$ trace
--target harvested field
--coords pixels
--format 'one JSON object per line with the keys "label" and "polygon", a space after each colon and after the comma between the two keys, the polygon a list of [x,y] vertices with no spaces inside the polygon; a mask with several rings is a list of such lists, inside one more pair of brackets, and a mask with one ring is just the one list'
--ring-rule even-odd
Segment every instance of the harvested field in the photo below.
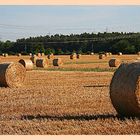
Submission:
{"label": "harvested field", "polygon": [[[109,87],[114,71],[109,71],[108,60],[110,60],[111,56],[103,60],[99,60],[97,56],[82,56],[82,58],[74,61],[69,59],[69,56],[57,56],[62,58],[64,63],[63,67],[69,68],[76,68],[71,71],[65,71],[58,69],[58,71],[53,71],[52,61],[50,60],[50,65],[48,69],[51,67],[52,71],[47,71],[47,69],[36,69],[35,67],[33,71],[27,71],[24,87],[16,88],[10,88],[0,87],[0,134],[19,134],[17,135],[25,134],[29,134],[33,135],[40,134],[42,135],[47,134],[55,135],[80,134],[92,135],[95,134],[140,134],[140,118],[127,118],[119,117],[112,104],[110,98],[109,91]],[[121,59],[127,61],[131,61],[137,58],[137,55],[131,56],[125,56],[115,56],[117,57],[121,57]],[[7,56],[9,57],[2,58],[3,62],[6,61],[18,61],[19,59],[18,57]],[[107,70],[103,72],[96,72],[91,70],[98,67],[101,69],[105,68]],[[84,69],[90,68],[89,72],[81,71],[76,71],[76,69],[83,69],[83,65],[85,65]],[[20,59],[30,58],[31,57],[21,56]]]}

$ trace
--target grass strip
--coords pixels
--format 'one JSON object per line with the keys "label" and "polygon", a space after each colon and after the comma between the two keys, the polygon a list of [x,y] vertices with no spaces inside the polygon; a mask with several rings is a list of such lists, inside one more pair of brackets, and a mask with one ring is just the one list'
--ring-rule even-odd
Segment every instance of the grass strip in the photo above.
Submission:
{"label": "grass strip", "polygon": [[66,65],[71,64],[86,64],[99,63],[108,63],[105,61],[101,61],[103,62],[67,62],[63,64],[68,64]]}
{"label": "grass strip", "polygon": [[116,68],[97,68],[99,67],[95,68],[65,68],[58,67],[54,68],[45,68],[47,69],[41,68],[34,68],[34,70],[41,70],[54,71],[75,71],[88,72],[115,72]]}

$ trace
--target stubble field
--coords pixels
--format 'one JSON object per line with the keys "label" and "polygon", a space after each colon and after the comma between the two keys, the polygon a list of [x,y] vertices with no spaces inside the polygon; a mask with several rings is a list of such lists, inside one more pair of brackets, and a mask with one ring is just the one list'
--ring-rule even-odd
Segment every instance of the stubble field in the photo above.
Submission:
{"label": "stubble field", "polygon": [[[27,71],[26,75],[26,79],[23,87],[19,88],[10,88],[0,87],[0,134],[9,134],[16,135],[14,134],[39,135],[62,135],[69,135],[73,134],[74,135],[78,134],[80,135],[84,134],[88,135],[99,134],[140,134],[140,118],[127,118],[119,117],[116,112],[111,103],[109,92],[109,87],[111,79],[116,68],[109,68],[108,64],[108,60],[115,57],[120,58],[125,62],[134,60],[139,57],[136,55],[111,56],[105,59],[101,60],[98,59],[98,55],[88,56],[87,55],[80,58],[82,59],[70,60],[68,56],[55,56],[63,59],[64,65],[59,68],[52,66],[52,60],[49,59],[50,65],[47,69],[35,68],[31,71]],[[19,57],[15,56],[9,56],[7,57],[1,57],[2,62],[18,61],[20,58],[29,59],[28,55]]]}

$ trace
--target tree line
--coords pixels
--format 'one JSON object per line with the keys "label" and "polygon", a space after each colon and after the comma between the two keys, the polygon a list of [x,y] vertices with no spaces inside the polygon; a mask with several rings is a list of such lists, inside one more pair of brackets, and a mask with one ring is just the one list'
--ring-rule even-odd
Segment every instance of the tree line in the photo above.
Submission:
{"label": "tree line", "polygon": [[[115,32],[109,33],[106,32],[102,33],[96,33],[98,34],[93,33],[89,33],[75,34],[67,35],[57,34],[49,36],[50,35],[43,36],[33,37],[18,39],[14,42],[8,40],[4,42],[0,40],[0,54],[4,53],[13,54],[13,55],[18,53],[27,54],[31,53],[35,54],[41,52],[39,53],[51,54],[49,53],[60,54],[70,54],[76,52],[76,53],[87,54],[92,53],[90,52],[99,53],[110,52],[114,54],[121,52],[124,54],[132,54],[137,53],[140,49],[140,33],[131,33]],[[125,36],[129,36],[128,38],[126,37],[125,39]]]}

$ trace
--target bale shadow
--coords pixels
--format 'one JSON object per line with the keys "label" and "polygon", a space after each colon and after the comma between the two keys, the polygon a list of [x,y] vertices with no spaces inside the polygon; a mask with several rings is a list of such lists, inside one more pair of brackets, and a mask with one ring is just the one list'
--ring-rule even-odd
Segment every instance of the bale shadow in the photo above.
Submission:
{"label": "bale shadow", "polygon": [[8,87],[2,84],[0,84],[0,88],[6,88]]}
{"label": "bale shadow", "polygon": [[[46,115],[35,115],[37,116],[33,115],[25,115],[21,116],[21,120],[31,120],[35,119],[40,120],[44,119],[57,120],[61,121],[66,120],[79,120],[83,121],[96,120],[100,119],[104,120],[109,119],[117,119],[123,121],[125,121],[127,119],[137,119],[134,117],[124,117],[119,115],[109,114],[99,114],[95,115],[72,115],[58,116],[54,115],[56,116]],[[140,118],[136,118],[139,119],[140,121]]]}
{"label": "bale shadow", "polygon": [[86,88],[91,87],[109,87],[109,85],[93,85],[89,86],[84,86],[85,88],[88,87]]}

